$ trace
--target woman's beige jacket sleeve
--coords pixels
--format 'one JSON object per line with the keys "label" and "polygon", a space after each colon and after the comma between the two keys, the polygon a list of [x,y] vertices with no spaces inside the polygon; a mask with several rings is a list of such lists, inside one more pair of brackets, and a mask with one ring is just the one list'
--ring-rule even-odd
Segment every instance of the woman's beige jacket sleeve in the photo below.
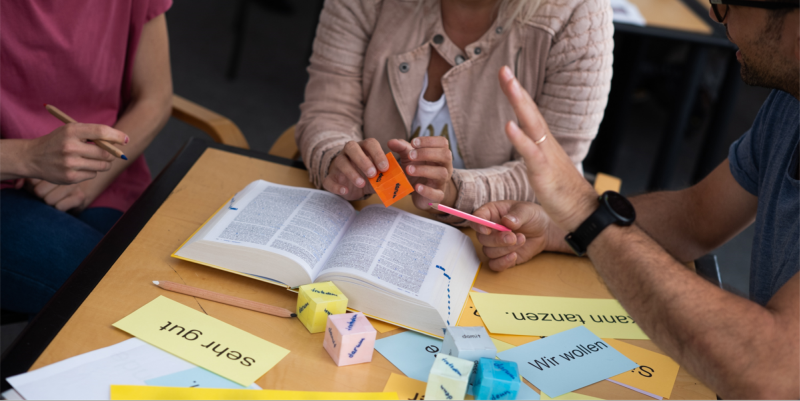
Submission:
{"label": "woman's beige jacket sleeve", "polygon": [[[611,82],[612,72],[613,31],[612,12],[607,2],[589,0],[581,3],[571,15],[557,10],[540,10],[537,15],[550,15],[551,19],[533,20],[541,28],[554,30],[554,40],[546,62],[546,73],[541,93],[537,98],[537,104],[553,135],[571,158],[577,169],[582,172],[582,163],[596,134],[603,117]],[[528,183],[524,161],[518,158],[502,165],[481,169],[455,170],[453,178],[459,190],[459,196],[455,206],[458,210],[473,211],[488,202],[502,200],[536,200]],[[563,15],[569,18],[561,21],[553,21],[553,15]],[[560,5],[547,2],[541,7],[556,8]],[[446,222],[457,223],[446,218]]]}
{"label": "woman's beige jacket sleeve", "polygon": [[363,141],[363,101],[362,80],[363,58],[371,36],[381,2],[376,1],[327,1],[321,13],[313,46],[313,52],[308,70],[309,74],[305,100],[301,107],[301,117],[296,127],[295,138],[309,172],[311,182],[320,189],[331,162],[342,149],[347,141]]}

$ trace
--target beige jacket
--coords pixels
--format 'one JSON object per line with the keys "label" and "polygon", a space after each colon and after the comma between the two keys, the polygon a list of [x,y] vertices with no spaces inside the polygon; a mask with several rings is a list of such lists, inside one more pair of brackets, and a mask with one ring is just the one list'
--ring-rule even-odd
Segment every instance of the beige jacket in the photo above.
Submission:
{"label": "beige jacket", "polygon": [[[504,133],[504,124],[516,118],[498,83],[498,71],[507,64],[536,101],[554,136],[568,153],[579,170],[602,119],[611,82],[613,39],[612,12],[608,0],[544,0],[532,20],[502,27],[500,20],[477,41],[467,46],[464,53],[447,38],[443,28],[438,0],[426,0],[418,12],[418,0],[326,0],[318,25],[301,116],[296,128],[296,141],[314,184],[320,188],[331,162],[348,141],[360,141],[367,137],[376,138],[388,152],[387,142],[393,138],[408,139],[432,50],[437,51],[454,66],[441,78],[458,147],[467,169],[455,169],[453,179],[458,189],[456,208],[470,213],[490,200],[535,200],[527,180],[525,165]],[[437,33],[445,38],[439,45],[432,40]],[[460,219],[445,216],[444,221],[456,224]],[[456,63],[458,55],[466,61]]]}

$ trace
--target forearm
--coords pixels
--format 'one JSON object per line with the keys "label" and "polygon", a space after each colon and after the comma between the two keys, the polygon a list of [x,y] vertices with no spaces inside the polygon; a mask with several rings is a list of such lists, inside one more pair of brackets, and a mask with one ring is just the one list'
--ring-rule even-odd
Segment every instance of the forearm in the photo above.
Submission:
{"label": "forearm", "polygon": [[171,90],[168,95],[164,93],[133,101],[113,127],[129,135],[130,140],[123,150],[129,160],[115,159],[112,163],[111,168],[107,171],[99,173],[94,179],[86,181],[80,184],[86,196],[84,206],[88,206],[95,199],[116,179],[118,175],[142,154],[166,123],[169,117],[171,109]]}
{"label": "forearm", "polygon": [[684,366],[713,389],[724,389],[723,398],[794,398],[798,396],[795,382],[797,374],[797,328],[776,317],[771,310],[717,288],[699,277],[673,258],[636,226],[626,227],[608,226],[588,248],[588,255],[611,292],[657,345],[680,364]]}
{"label": "forearm", "polygon": [[31,173],[24,156],[29,140],[21,139],[2,139],[0,142],[0,180],[9,180],[30,177]]}
{"label": "forearm", "polygon": [[710,251],[697,240],[698,225],[708,221],[695,215],[695,209],[689,189],[678,191],[665,191],[646,194],[629,198],[636,211],[636,224],[664,249],[678,261],[687,262],[695,260]]}

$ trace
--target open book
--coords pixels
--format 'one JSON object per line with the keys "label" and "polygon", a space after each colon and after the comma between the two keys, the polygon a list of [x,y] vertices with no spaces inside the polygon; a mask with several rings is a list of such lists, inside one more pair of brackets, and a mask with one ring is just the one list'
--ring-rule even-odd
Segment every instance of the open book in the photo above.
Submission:
{"label": "open book", "polygon": [[373,204],[357,212],[349,202],[325,191],[285,186],[259,180],[251,183],[220,209],[171,256],[181,259],[240,274],[290,288],[314,282],[332,281],[349,299],[348,307],[375,318],[441,338],[445,326],[455,325],[478,271],[480,262],[470,239],[456,228],[393,208]]}

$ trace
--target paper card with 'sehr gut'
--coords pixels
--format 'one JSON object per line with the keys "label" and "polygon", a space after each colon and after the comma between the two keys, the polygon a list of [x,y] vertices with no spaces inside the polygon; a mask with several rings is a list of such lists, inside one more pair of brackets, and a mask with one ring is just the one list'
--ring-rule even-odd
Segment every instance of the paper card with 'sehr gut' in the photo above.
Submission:
{"label": "paper card with 'sehr gut'", "polygon": [[390,168],[385,172],[380,172],[375,176],[368,179],[371,185],[386,207],[388,207],[414,191],[413,187],[410,183],[403,170],[391,152],[386,154]]}
{"label": "paper card with 'sehr gut'", "polygon": [[581,326],[586,327],[601,338],[626,339],[649,339],[636,322],[622,307],[618,301],[610,299],[573,298],[481,293],[472,292],[470,295],[487,329],[493,334],[505,334],[529,336],[548,336]]}
{"label": "paper card with 'sehr gut'", "polygon": [[247,332],[163,296],[160,296],[112,325],[144,341],[241,385],[248,386],[274,366],[287,355],[289,351]]}

